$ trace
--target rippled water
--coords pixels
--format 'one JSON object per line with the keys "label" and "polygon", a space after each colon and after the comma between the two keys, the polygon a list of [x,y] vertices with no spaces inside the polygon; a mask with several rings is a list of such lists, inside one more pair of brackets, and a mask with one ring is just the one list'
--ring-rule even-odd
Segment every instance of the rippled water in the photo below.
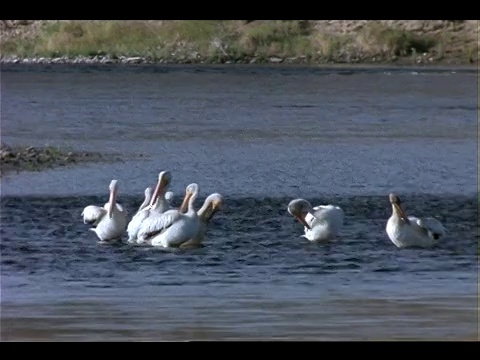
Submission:
{"label": "rippled water", "polygon": [[[75,149],[115,152],[125,158],[123,162],[57,169],[38,173],[18,173],[2,178],[1,233],[1,340],[183,340],[274,339],[296,340],[379,339],[478,339],[477,291],[478,287],[477,110],[476,71],[464,70],[311,68],[217,67],[7,67],[2,67],[2,140],[10,144],[40,144],[67,145]],[[225,209],[215,216],[203,249],[167,250],[122,244],[101,245],[79,217],[84,206],[106,202],[109,179],[120,179],[119,201],[132,212],[139,206],[144,187],[154,183],[159,170],[171,169],[177,205],[186,185],[194,180],[200,184],[200,204],[208,193],[219,191],[225,196]],[[391,212],[387,195],[392,190],[400,194],[408,214],[435,216],[447,226],[449,236],[434,249],[397,249],[387,238],[384,227]],[[336,203],[346,211],[346,222],[338,242],[328,244],[312,244],[300,237],[303,228],[287,214],[286,207],[291,198],[306,196],[313,204]]]}

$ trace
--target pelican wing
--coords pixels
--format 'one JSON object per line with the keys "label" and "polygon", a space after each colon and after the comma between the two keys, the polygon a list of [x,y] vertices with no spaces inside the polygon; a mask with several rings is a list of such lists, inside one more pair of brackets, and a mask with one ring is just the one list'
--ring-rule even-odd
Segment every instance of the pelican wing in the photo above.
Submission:
{"label": "pelican wing", "polygon": [[81,214],[83,217],[83,222],[86,224],[91,224],[95,226],[99,223],[102,218],[107,214],[107,210],[104,208],[98,206],[92,205],[88,205],[90,206],[85,207]]}
{"label": "pelican wing", "polygon": [[142,224],[142,226],[138,234],[138,239],[142,240],[142,241],[152,237],[161,233],[167,229],[175,223],[181,216],[180,212],[177,210],[169,210],[157,216],[152,216],[146,219]]}
{"label": "pelican wing", "polygon": [[334,212],[342,212],[343,214],[343,210],[338,206],[329,204],[330,205],[320,205],[313,207],[313,211],[314,209],[316,213],[319,212],[319,214],[322,214]]}
{"label": "pelican wing", "polygon": [[437,238],[440,236],[445,236],[446,230],[440,221],[432,217],[423,218],[419,218],[412,216],[408,216],[410,222],[415,229],[420,232],[431,237]]}
{"label": "pelican wing", "polygon": [[343,223],[344,218],[344,214],[343,210],[339,207],[334,205],[320,205],[313,208],[314,212],[314,217],[319,221],[325,221],[333,223],[340,225]]}
{"label": "pelican wing", "polygon": [[313,215],[307,214],[305,219],[312,229],[304,228],[304,234],[302,236],[312,241],[319,239],[324,239],[331,238],[337,234],[343,225],[344,217],[344,212],[340,207],[333,205],[318,205],[313,208],[314,212]]}
{"label": "pelican wing", "polygon": [[147,219],[150,214],[150,212],[148,208],[144,208],[144,209],[136,213],[128,224],[127,229],[128,236],[130,241],[136,239],[141,225],[145,219]]}

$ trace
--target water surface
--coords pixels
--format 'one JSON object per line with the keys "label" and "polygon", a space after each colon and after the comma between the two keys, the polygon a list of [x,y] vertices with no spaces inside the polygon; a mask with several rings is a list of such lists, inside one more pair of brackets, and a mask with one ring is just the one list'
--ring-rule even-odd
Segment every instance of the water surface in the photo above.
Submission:
{"label": "water surface", "polygon": [[[467,69],[343,68],[165,66],[103,67],[2,66],[2,141],[11,144],[53,145],[119,154],[124,161],[15,174],[2,177],[1,236],[1,340],[217,340],[240,339],[314,340],[417,339],[476,339],[478,331],[477,292],[478,288],[477,123],[476,71]],[[132,213],[139,206],[144,188],[155,183],[159,171],[172,170],[176,205],[188,183],[195,181],[200,185],[199,205],[211,191],[225,195],[225,209],[216,215],[203,248],[168,251],[120,243],[115,245],[98,244],[95,237],[81,221],[80,213],[85,205],[105,203],[110,179],[120,179],[119,201]],[[436,216],[449,229],[448,237],[432,249],[397,249],[387,238],[384,227],[390,214],[388,192],[398,192],[408,214]],[[329,244],[313,244],[300,237],[303,228],[285,212],[289,200],[303,196],[315,204],[336,203],[346,211],[346,223],[337,242]]]}

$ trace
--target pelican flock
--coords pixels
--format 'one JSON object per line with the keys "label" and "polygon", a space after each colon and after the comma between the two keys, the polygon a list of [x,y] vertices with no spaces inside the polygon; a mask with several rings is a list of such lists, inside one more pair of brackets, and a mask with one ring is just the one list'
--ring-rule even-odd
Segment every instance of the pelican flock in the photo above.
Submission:
{"label": "pelican flock", "polygon": [[155,189],[149,186],[145,188],[143,201],[129,222],[127,213],[121,205],[116,202],[118,190],[118,180],[112,180],[109,187],[110,193],[109,201],[102,207],[94,205],[88,205],[82,210],[83,222],[92,226],[90,230],[94,231],[101,242],[119,239],[126,234],[128,243],[135,244],[144,244],[165,248],[187,246],[200,246],[205,237],[206,231],[215,213],[220,210],[224,198],[220,193],[213,193],[206,198],[204,204],[198,211],[195,207],[195,201],[199,194],[199,184],[191,183],[186,187],[184,199],[178,209],[173,208],[172,204],[174,193],[167,190],[173,180],[170,171],[161,171],[158,176],[158,180]]}
{"label": "pelican flock", "polygon": [[[200,222],[196,211],[194,207],[194,202],[198,195],[199,191],[199,186],[195,182],[187,186],[185,198],[179,209],[172,209],[165,212],[158,216],[146,219],[138,235],[138,241],[142,243],[146,242],[153,246],[170,247],[177,247],[194,238],[199,230]],[[185,206],[187,206],[187,210],[184,211]]]}
{"label": "pelican flock", "polygon": [[[111,180],[109,187],[109,201],[102,206],[88,205],[82,211],[83,222],[91,226],[89,230],[93,231],[101,242],[107,242],[119,240],[126,235],[128,243],[132,244],[166,248],[202,247],[208,229],[212,226],[212,218],[223,207],[224,197],[216,192],[207,196],[202,206],[198,210],[195,202],[201,190],[197,183],[190,183],[185,189],[185,195],[179,208],[174,208],[172,203],[174,194],[168,189],[172,181],[172,174],[165,170],[159,173],[155,188],[149,186],[145,188],[143,201],[129,221],[127,212],[122,205],[117,202],[118,188],[118,179]],[[446,229],[440,221],[432,217],[407,216],[398,195],[391,193],[389,196],[392,212],[386,223],[386,233],[391,242],[398,248],[415,247],[427,248],[433,246],[446,236]],[[295,198],[288,203],[286,211],[304,227],[302,237],[311,242],[323,242],[340,238],[345,218],[344,210],[337,205],[330,204],[313,206],[307,199]]]}

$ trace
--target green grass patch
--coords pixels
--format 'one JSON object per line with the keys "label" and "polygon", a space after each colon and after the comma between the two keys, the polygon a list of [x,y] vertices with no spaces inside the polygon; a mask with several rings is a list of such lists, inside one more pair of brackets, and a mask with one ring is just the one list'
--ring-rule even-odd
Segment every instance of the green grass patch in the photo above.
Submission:
{"label": "green grass patch", "polygon": [[2,53],[23,56],[39,56],[52,57],[65,55],[71,57],[81,55],[88,56],[102,54],[133,56],[141,54],[147,50],[161,45],[161,40],[155,25],[137,21],[62,21],[46,25],[36,39],[28,41],[12,41],[2,44]]}
{"label": "green grass patch", "polygon": [[61,21],[46,25],[36,39],[30,41],[15,39],[1,44],[2,55],[16,55],[24,57],[42,56],[47,57],[65,56],[72,57],[81,55],[90,56],[102,54],[108,54],[113,57],[126,56],[147,56],[155,58],[170,56],[175,49],[183,47],[189,50],[195,50],[207,55],[215,38],[234,40],[236,36],[231,26],[236,21],[208,20],[189,20],[156,22],[130,20],[126,21]]}

